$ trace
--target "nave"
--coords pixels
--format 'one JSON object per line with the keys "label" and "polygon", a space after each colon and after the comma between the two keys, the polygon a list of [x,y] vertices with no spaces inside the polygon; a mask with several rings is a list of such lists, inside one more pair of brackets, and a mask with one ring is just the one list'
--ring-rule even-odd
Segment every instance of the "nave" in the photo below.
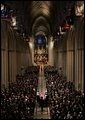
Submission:
{"label": "nave", "polygon": [[[1,119],[84,119],[84,94],[80,93],[82,92],[80,91],[75,90],[75,88],[74,83],[66,80],[66,77],[65,77],[56,70],[55,67],[47,66],[49,67],[43,68],[45,72],[44,71],[45,76],[47,92],[42,95],[42,91],[38,91],[38,95],[37,93],[38,83],[38,79],[40,78],[39,73],[39,67],[28,67],[23,75],[17,75],[16,81],[15,83],[11,83],[9,89],[4,89],[1,93]],[[47,102],[43,102],[46,98],[47,97],[49,98],[45,101]],[[41,96],[43,101],[39,100],[41,99]],[[38,75],[39,77],[39,78],[37,77]]]}
{"label": "nave", "polygon": [[60,1],[5,1],[1,2],[1,119],[84,119],[84,1],[65,1]]}

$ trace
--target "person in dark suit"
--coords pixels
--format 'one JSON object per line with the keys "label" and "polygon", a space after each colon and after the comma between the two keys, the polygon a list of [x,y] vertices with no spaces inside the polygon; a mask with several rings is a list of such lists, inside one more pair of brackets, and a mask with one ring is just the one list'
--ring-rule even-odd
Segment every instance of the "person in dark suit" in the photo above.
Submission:
{"label": "person in dark suit", "polygon": [[40,101],[41,112],[43,112],[44,103],[43,96],[42,98],[41,96]]}

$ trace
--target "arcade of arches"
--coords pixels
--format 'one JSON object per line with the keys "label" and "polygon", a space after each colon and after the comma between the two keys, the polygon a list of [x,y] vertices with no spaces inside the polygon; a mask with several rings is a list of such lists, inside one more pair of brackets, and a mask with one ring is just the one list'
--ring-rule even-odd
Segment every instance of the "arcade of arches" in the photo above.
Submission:
{"label": "arcade of arches", "polygon": [[[59,99],[63,99],[67,96],[66,89],[70,97],[71,93],[74,96],[72,92],[68,92],[71,88],[66,86],[71,86],[73,83],[72,91],[75,87],[75,91],[80,93],[81,91],[81,96],[84,95],[84,16],[82,12],[77,9],[78,5],[84,5],[83,1],[79,2],[69,1],[40,1],[26,1],[20,2],[18,1],[12,2],[8,2],[2,3],[1,10],[1,39],[1,90],[2,94],[1,103],[2,107],[1,108],[1,113],[2,119],[8,118],[8,119],[13,117],[25,119],[26,118],[30,119],[31,118],[36,119],[41,118],[52,119],[50,118],[58,119],[65,118],[63,119],[76,118],[83,118],[83,108],[79,106],[75,105],[72,110],[78,107],[79,113],[74,113],[75,110],[71,113],[68,105],[67,113],[63,113],[64,108],[60,111],[61,107],[63,106],[61,101],[61,106],[59,100]],[[39,113],[36,103],[37,96],[38,96],[44,99],[48,97],[49,101],[43,108],[41,104],[41,114]],[[12,108],[12,104],[15,107],[12,100],[14,100],[16,105],[17,103],[18,99],[23,102],[18,104],[15,110]],[[31,100],[35,104],[31,108],[28,104],[30,103],[24,103]],[[4,106],[6,101],[4,100],[8,100],[10,106]],[[44,117],[43,109],[47,111],[47,116]],[[63,97],[63,89],[65,89],[66,96]],[[16,24],[13,24],[13,18],[16,18]],[[8,9],[7,13],[5,13],[5,9]],[[13,110],[8,112],[8,108]],[[61,83],[65,87],[61,87]],[[59,101],[58,107],[56,105]],[[8,114],[5,115],[6,110]],[[71,103],[70,99],[67,100]],[[20,106],[18,105],[22,105],[22,109]],[[64,81],[67,85],[65,86]],[[21,104],[23,103],[25,107]],[[19,111],[15,113],[14,111]],[[55,113],[58,111],[60,113]],[[81,106],[83,106],[83,102],[82,104]],[[52,102],[55,101],[55,103]],[[20,114],[18,113],[20,111]],[[74,102],[75,104],[75,99]],[[24,113],[23,111],[24,108]]]}

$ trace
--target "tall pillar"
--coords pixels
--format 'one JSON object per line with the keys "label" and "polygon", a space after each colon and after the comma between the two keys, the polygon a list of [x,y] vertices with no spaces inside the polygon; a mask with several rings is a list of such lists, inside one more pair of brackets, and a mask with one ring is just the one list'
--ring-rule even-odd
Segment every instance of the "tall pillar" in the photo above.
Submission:
{"label": "tall pillar", "polygon": [[81,58],[85,58],[84,57],[83,53],[82,55],[83,51],[84,37],[84,31],[83,26],[84,26],[83,22],[83,18],[81,19],[82,18],[78,18],[76,19],[75,28],[75,86],[77,90],[81,89],[83,91],[84,77],[83,78],[84,72],[84,71],[82,67],[84,63],[83,64],[83,59]]}
{"label": "tall pillar", "polygon": [[7,88],[8,86],[8,45],[7,32],[8,22],[1,20],[1,86],[2,84],[1,88],[3,85]]}
{"label": "tall pillar", "polygon": [[8,48],[9,46],[8,51],[8,63],[9,69],[8,67],[9,73],[8,72],[9,79],[9,83],[17,81],[16,80],[17,67],[16,62],[16,36],[15,31],[10,27],[12,26],[8,27]]}
{"label": "tall pillar", "polygon": [[53,37],[50,37],[48,45],[48,64],[52,66],[54,66],[54,44]]}
{"label": "tall pillar", "polygon": [[34,41],[33,37],[30,37],[29,47],[30,49],[31,58],[30,58],[31,60],[30,63],[31,61],[30,65],[34,65]]}
{"label": "tall pillar", "polygon": [[67,59],[67,63],[66,72],[67,80],[69,81],[73,81],[73,76],[74,72],[73,68],[74,62],[73,64],[74,58],[74,50],[73,46],[74,42],[73,29],[74,28],[70,29],[68,32],[67,39],[67,57],[66,55]]}

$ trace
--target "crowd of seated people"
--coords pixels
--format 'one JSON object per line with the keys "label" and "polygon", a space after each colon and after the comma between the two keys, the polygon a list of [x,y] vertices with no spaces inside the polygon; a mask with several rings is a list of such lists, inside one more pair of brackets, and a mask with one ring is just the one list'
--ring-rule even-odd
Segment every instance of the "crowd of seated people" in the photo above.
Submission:
{"label": "crowd of seated people", "polygon": [[4,89],[4,91],[1,91],[1,119],[33,119],[34,110],[36,97],[37,89],[38,82],[38,78],[39,68],[37,67],[31,67],[33,66],[29,67],[25,70],[25,72],[23,76],[21,75],[17,75],[16,80],[16,82],[12,83],[10,83],[9,89]]}
{"label": "crowd of seated people", "polygon": [[49,66],[50,67],[45,68],[45,76],[46,80],[47,92],[49,99],[49,104],[51,119],[84,119],[84,92],[83,94],[80,90],[78,91],[76,90],[73,82],[69,81],[66,80],[66,77],[63,76],[59,74],[58,70],[53,67]]}

